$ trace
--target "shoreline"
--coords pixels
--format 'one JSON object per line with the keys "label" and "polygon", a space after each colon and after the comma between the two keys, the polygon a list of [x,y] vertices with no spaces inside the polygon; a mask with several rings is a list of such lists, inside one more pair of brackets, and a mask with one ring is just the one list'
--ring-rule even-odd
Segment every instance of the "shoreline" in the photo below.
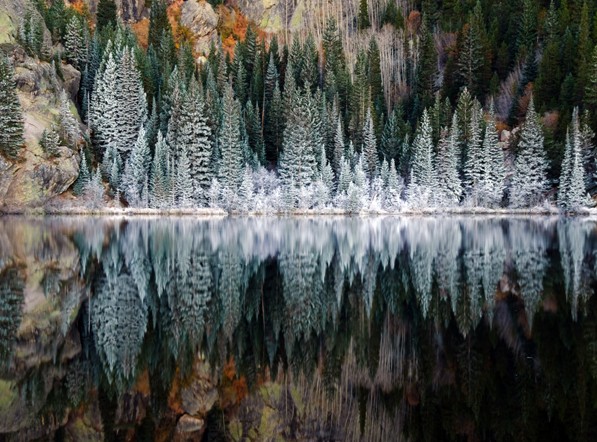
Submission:
{"label": "shoreline", "polygon": [[108,207],[93,209],[83,207],[61,208],[40,208],[20,208],[0,209],[0,216],[114,216],[135,217],[139,216],[182,217],[212,217],[216,218],[227,217],[300,217],[306,216],[337,217],[383,217],[452,216],[529,216],[584,217],[597,217],[597,209],[587,209],[582,211],[568,212],[563,212],[555,208],[509,209],[459,208],[404,210],[396,212],[376,211],[364,211],[353,213],[339,209],[278,211],[280,212],[228,212],[222,209],[205,208],[179,209],[120,208]]}

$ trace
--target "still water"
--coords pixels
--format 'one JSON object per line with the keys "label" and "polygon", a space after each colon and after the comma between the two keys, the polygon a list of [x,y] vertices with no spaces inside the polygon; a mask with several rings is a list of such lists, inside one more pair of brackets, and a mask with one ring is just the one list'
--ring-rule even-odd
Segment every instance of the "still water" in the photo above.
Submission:
{"label": "still water", "polygon": [[58,218],[35,219],[0,217],[0,440],[372,440],[496,440],[597,440],[597,306],[595,299],[597,260],[597,223],[585,219],[531,218],[289,218],[156,219]]}

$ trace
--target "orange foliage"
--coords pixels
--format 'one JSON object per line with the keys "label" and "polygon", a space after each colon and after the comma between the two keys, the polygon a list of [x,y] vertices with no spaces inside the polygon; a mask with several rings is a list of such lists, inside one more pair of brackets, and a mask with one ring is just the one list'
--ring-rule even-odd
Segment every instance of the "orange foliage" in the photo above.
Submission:
{"label": "orange foliage", "polygon": [[[232,57],[234,54],[234,49],[237,41],[244,41],[249,24],[248,18],[236,7],[227,7],[223,5],[219,5],[217,11],[220,18],[218,25],[218,31],[221,37],[224,50]],[[266,33],[258,31],[258,36],[264,37]],[[254,29],[258,29],[255,25]]]}
{"label": "orange foliage", "polygon": [[248,388],[245,376],[238,376],[236,370],[236,366],[233,358],[230,358],[223,368],[221,386],[220,385],[221,395],[221,403],[224,408],[229,405],[238,405],[248,394]]}
{"label": "orange foliage", "polygon": [[141,373],[136,382],[135,387],[135,391],[145,396],[149,396],[151,394],[151,390],[149,378],[149,374],[148,370],[145,370],[145,371]]}
{"label": "orange foliage", "polygon": [[503,130],[508,130],[511,128],[504,122],[500,121],[496,121],[496,129],[499,135]]}
{"label": "orange foliage", "polygon": [[407,19],[407,29],[410,34],[415,34],[418,30],[422,22],[422,17],[420,12],[416,10],[412,10],[414,11],[411,11]]}
{"label": "orange foliage", "polygon": [[149,18],[144,18],[137,22],[130,25],[131,29],[136,36],[139,43],[144,49],[147,49],[148,43],[149,22]]}

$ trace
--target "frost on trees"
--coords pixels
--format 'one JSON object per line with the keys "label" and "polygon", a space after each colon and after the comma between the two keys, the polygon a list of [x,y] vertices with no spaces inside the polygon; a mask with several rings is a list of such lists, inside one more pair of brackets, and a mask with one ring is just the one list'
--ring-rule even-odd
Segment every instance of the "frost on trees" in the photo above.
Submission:
{"label": "frost on trees", "polygon": [[106,376],[110,382],[118,382],[131,380],[135,372],[137,360],[146,331],[147,319],[147,308],[139,296],[136,283],[130,275],[124,273],[113,278],[104,276],[97,282],[91,302],[91,324],[96,348],[103,364]]}
{"label": "frost on trees", "polygon": [[22,316],[22,307],[24,300],[24,281],[17,267],[8,267],[0,272],[0,369],[6,368],[10,362],[13,350]]}
{"label": "frost on trees", "polygon": [[548,186],[547,177],[548,164],[544,147],[544,138],[538,115],[535,110],[533,99],[531,98],[525,122],[522,127],[520,141],[517,148],[513,174],[510,187],[510,205],[515,208],[524,208],[535,207],[544,201],[546,191]]}

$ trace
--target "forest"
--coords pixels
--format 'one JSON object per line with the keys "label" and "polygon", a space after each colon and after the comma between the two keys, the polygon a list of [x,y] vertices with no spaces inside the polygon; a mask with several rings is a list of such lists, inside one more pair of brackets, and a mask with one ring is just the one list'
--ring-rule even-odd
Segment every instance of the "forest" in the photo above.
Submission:
{"label": "forest", "polygon": [[[576,213],[592,207],[597,190],[595,138],[597,102],[597,5],[587,0],[447,0],[441,1],[357,0],[343,4],[331,0],[325,16],[310,17],[313,23],[299,32],[267,33],[249,19],[232,30],[220,28],[207,53],[198,54],[193,47],[193,34],[172,18],[171,5],[163,0],[151,0],[147,36],[121,20],[114,0],[100,0],[94,13],[80,1],[67,6],[62,0],[36,0],[35,8],[23,14],[17,38],[29,55],[51,63],[58,78],[65,62],[82,72],[75,110],[63,93],[59,117],[39,142],[48,157],[56,156],[59,144],[81,153],[80,173],[71,191],[90,207],[102,207],[109,199],[131,207],[163,209],[204,207],[236,212],[280,213],[301,210],[337,210],[348,213],[467,208],[502,209],[553,209]],[[0,54],[0,154],[17,161],[23,144],[23,122],[10,59]],[[243,17],[233,1],[210,1],[217,11],[227,8]],[[296,1],[286,0],[285,5],[296,7]]]}

